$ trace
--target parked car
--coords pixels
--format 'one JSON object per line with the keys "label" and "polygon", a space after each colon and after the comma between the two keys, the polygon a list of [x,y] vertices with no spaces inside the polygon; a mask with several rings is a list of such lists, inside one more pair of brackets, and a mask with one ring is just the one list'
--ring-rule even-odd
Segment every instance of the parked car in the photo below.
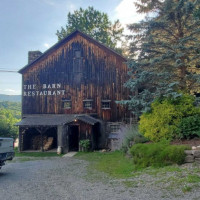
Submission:
{"label": "parked car", "polygon": [[0,170],[1,168],[5,163],[6,160],[12,160],[14,157],[14,139],[12,138],[8,138],[0,137]]}

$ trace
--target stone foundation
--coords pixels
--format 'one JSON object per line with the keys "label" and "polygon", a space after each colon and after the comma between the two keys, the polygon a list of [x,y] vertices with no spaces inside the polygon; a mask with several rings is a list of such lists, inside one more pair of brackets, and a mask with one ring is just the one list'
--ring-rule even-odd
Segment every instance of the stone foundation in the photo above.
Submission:
{"label": "stone foundation", "polygon": [[200,150],[185,150],[186,158],[185,159],[185,163],[194,163],[194,162],[198,164],[200,164]]}

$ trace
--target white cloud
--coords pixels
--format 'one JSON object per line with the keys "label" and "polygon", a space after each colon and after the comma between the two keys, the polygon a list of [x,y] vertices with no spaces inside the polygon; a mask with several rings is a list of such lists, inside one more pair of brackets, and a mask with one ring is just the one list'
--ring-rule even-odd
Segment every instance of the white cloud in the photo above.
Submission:
{"label": "white cloud", "polygon": [[137,0],[122,0],[119,5],[115,8],[115,12],[116,14],[115,18],[119,19],[121,23],[125,26],[128,24],[129,24],[141,21],[141,20],[145,18],[143,17],[146,15],[142,14],[138,14],[136,11],[136,8],[134,4]]}
{"label": "white cloud", "polygon": [[43,47],[49,48],[50,46],[50,44],[46,43],[42,44],[45,46]]}
{"label": "white cloud", "polygon": [[70,3],[70,5],[68,7],[70,12],[75,12],[73,11],[77,9],[76,8],[75,4]]}

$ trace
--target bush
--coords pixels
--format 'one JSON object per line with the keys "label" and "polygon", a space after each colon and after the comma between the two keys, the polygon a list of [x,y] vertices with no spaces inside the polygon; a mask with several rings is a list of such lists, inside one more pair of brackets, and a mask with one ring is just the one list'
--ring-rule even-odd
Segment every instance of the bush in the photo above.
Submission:
{"label": "bush", "polygon": [[[175,100],[171,99],[157,100],[151,104],[151,112],[146,113],[142,114],[139,124],[139,131],[146,137],[154,142],[158,142],[163,139],[168,139],[168,140],[184,138],[186,137],[189,138],[193,135],[198,133],[199,128],[200,130],[200,125],[197,121],[199,120],[194,116],[198,115],[200,116],[200,107],[195,107],[194,102],[195,100],[193,96],[187,95],[183,95]],[[193,120],[196,119],[194,129],[192,129],[193,125]],[[193,133],[189,133],[190,130],[193,130]],[[190,127],[186,131],[186,126]]]}
{"label": "bush", "polygon": [[133,145],[131,149],[130,148],[130,152],[133,157],[133,161],[135,165],[136,168],[143,168],[151,166],[156,167],[160,167],[172,164],[180,164],[184,163],[185,155],[184,150],[189,149],[189,147],[188,146],[180,145],[170,145],[167,143],[162,142],[158,143],[144,144],[139,144]]}
{"label": "bush", "polygon": [[186,138],[188,139],[196,136],[200,137],[200,115],[193,115],[195,116],[191,116],[183,118],[179,126],[180,130],[180,138]]}
{"label": "bush", "polygon": [[130,128],[126,129],[125,135],[123,140],[121,149],[125,154],[133,144],[142,143],[147,142],[148,140],[148,139],[144,137],[144,136],[139,133],[138,128],[137,126],[131,126]]}
{"label": "bush", "polygon": [[79,144],[82,150],[87,152],[88,150],[89,152],[90,146],[90,140],[88,139],[84,140],[80,140]]}

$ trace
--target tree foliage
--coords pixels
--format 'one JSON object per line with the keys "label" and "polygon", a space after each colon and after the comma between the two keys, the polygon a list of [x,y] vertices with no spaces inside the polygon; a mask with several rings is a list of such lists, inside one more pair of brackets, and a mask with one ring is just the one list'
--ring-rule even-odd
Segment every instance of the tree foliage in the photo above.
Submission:
{"label": "tree foliage", "polygon": [[127,27],[134,33],[128,37],[131,41],[130,46],[130,53],[134,59],[128,62],[130,78],[125,85],[134,93],[130,100],[123,102],[129,105],[129,108],[137,114],[141,111],[147,111],[150,107],[151,103],[157,98],[163,97],[178,98],[183,93],[187,93],[194,92],[199,85],[200,78],[199,71],[200,62],[199,58],[200,54],[200,22],[194,15],[196,8],[200,6],[200,1],[186,0],[141,0],[136,4],[139,13],[147,13],[148,15],[145,20],[138,23],[131,24]]}
{"label": "tree foliage", "polygon": [[20,120],[21,116],[21,103],[16,102],[2,101],[0,103],[0,137],[11,137],[16,138],[18,135],[18,127],[14,126],[14,124]]}
{"label": "tree foliage", "polygon": [[4,101],[0,101],[0,110],[3,109],[9,110],[12,114],[14,118],[19,119],[21,119],[21,103],[17,102]]}
{"label": "tree foliage", "polygon": [[10,137],[17,138],[18,132],[18,127],[14,126],[15,123],[19,121],[19,120],[15,118],[10,110],[2,109],[0,109],[0,137]]}
{"label": "tree foliage", "polygon": [[58,36],[58,40],[60,40],[67,36],[69,34],[78,29],[79,30],[89,35],[93,38],[106,45],[111,48],[116,49],[117,47],[117,42],[121,40],[123,29],[119,21],[120,20],[117,20],[113,23],[110,21],[107,14],[94,9],[93,7],[89,7],[86,9],[80,8],[79,10],[75,10],[74,13],[69,12],[67,18],[67,23],[65,28],[61,26],[61,31],[57,30],[56,36],[57,35]]}
{"label": "tree foliage", "polygon": [[146,137],[155,142],[157,142],[163,139],[167,139],[170,140],[175,139],[190,138],[196,136],[200,136],[200,107],[195,107],[194,102],[194,97],[189,95],[184,95],[176,99],[166,98],[163,100],[157,100],[151,104],[151,112],[144,113],[141,115],[139,129],[142,134]]}

